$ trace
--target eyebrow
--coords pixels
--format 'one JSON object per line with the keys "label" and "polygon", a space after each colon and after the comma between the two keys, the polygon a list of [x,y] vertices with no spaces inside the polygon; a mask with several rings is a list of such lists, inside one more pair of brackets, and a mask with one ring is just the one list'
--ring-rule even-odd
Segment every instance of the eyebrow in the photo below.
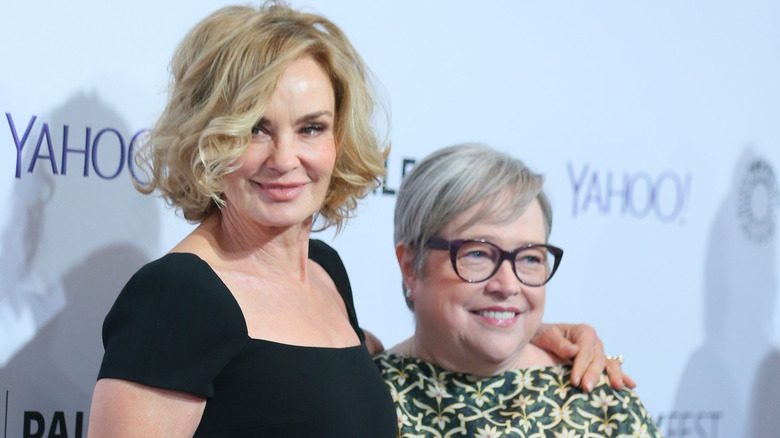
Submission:
{"label": "eyebrow", "polygon": [[[314,112],[300,117],[293,122],[297,125],[313,121],[323,116],[328,116],[333,117],[333,112],[326,110],[321,110],[323,111]],[[266,117],[262,117],[258,122],[257,125],[267,126],[270,122]]]}
{"label": "eyebrow", "polygon": [[328,116],[333,117],[332,111],[324,110],[322,111],[316,112],[305,115],[297,119],[295,122],[297,124],[308,122],[315,120],[320,117],[324,116]]}
{"label": "eyebrow", "polygon": [[[462,240],[484,240],[495,245],[501,246],[496,243],[495,244],[496,240],[499,240],[499,236],[495,235],[480,234],[473,237],[465,238]],[[538,242],[536,241],[529,241],[527,240],[523,242],[522,241],[520,246],[515,246],[509,249],[510,251],[519,248],[530,245],[543,245],[548,243],[545,241]]]}

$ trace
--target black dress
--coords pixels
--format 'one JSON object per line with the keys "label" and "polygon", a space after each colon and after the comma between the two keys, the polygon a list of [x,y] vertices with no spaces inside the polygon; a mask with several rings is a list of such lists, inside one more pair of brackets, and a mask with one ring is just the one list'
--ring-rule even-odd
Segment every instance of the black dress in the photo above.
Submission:
{"label": "black dress", "polygon": [[361,340],[361,345],[343,348],[303,347],[250,338],[242,312],[230,291],[206,263],[193,254],[179,253],[169,254],[143,267],[130,279],[105,319],[103,330],[105,353],[98,378],[117,378],[155,387],[180,391],[207,398],[206,406],[195,436],[214,437],[300,437],[322,436],[343,437],[395,437],[396,419],[392,400],[365,346],[364,336],[357,323],[348,277],[338,254],[323,242],[311,240],[309,257],[328,272],[346,303],[350,322]]}

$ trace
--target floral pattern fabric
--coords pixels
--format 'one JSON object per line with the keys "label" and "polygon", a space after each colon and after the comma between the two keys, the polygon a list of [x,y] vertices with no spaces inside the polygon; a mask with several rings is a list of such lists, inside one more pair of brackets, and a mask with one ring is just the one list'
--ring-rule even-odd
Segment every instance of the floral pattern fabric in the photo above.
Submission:
{"label": "floral pattern fabric", "polygon": [[511,370],[497,376],[481,378],[472,375],[452,372],[430,363],[397,354],[381,353],[374,359],[390,391],[396,407],[399,438],[446,437],[506,438],[515,437],[536,438],[661,437],[660,433],[642,405],[636,393],[627,388],[617,392],[610,387],[606,375],[602,376],[597,386],[589,393],[572,386],[570,380],[571,366],[565,365]]}

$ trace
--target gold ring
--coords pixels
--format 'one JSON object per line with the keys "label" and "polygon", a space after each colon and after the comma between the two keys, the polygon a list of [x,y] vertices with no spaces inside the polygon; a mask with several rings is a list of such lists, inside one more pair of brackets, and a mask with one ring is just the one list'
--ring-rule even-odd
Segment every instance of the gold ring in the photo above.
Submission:
{"label": "gold ring", "polygon": [[624,356],[622,354],[615,356],[607,355],[606,358],[608,360],[614,360],[618,362],[618,363],[622,365],[624,362]]}

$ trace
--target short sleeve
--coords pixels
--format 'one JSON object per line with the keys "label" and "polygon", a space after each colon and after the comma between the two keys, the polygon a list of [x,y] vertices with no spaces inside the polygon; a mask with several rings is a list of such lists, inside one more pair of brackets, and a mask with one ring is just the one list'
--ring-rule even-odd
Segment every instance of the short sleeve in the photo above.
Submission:
{"label": "short sleeve", "polygon": [[193,254],[173,253],[144,266],[127,282],[104,321],[103,330],[103,341],[105,352],[98,378],[113,378],[131,381],[149,386],[185,392],[204,397],[214,396],[213,381],[220,371],[241,349],[249,339],[245,322],[239,306],[228,289],[206,263]]}
{"label": "short sleeve", "polygon": [[351,325],[355,330],[361,342],[365,342],[365,335],[359,326],[354,306],[353,297],[350,282],[344,265],[337,251],[325,243],[319,240],[311,239],[309,246],[309,258],[324,268],[334,282],[345,303]]}

